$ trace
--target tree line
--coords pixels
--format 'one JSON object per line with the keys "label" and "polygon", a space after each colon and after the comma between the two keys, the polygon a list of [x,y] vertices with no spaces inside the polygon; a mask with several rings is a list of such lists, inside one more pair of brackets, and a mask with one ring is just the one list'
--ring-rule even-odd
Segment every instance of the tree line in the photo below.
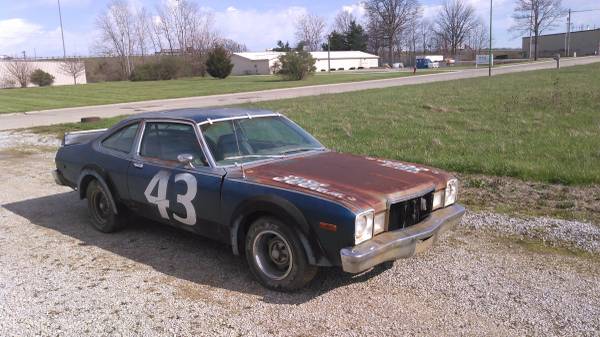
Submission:
{"label": "tree line", "polygon": [[96,26],[100,33],[100,37],[95,43],[94,49],[96,54],[113,57],[118,60],[122,77],[126,79],[132,76],[137,60],[143,61],[152,56],[179,56],[188,68],[186,75],[204,75],[206,71],[206,63],[209,52],[219,46],[230,52],[240,52],[248,50],[245,45],[232,40],[221,37],[215,28],[213,15],[209,12],[202,10],[194,0],[183,0],[163,2],[151,10],[145,7],[135,7],[124,0],[112,0],[101,14],[96,18]]}
{"label": "tree line", "polygon": [[[431,19],[423,18],[423,7],[419,0],[368,0],[363,3],[365,10],[365,17],[361,20],[348,11],[340,11],[335,18],[332,27],[327,27],[325,17],[310,13],[303,16],[296,23],[296,38],[307,51],[328,50],[355,50],[366,51],[379,55],[383,62],[390,63],[398,61],[403,53],[414,56],[418,53],[439,53],[451,57],[457,57],[461,51],[465,51],[474,55],[482,52],[489,44],[489,27],[487,22],[477,15],[475,8],[467,0],[447,0],[442,3],[436,16]],[[560,0],[516,0],[513,17],[515,24],[510,31],[517,34],[532,34],[535,47],[534,56],[537,60],[537,37],[547,30],[556,26],[558,19],[565,14]],[[282,43],[273,50],[280,50],[286,45]]]}

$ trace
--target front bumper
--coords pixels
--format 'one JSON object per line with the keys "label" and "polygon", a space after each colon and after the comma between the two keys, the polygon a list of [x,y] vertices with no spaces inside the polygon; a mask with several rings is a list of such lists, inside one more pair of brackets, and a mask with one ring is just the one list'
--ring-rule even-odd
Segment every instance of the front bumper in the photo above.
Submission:
{"label": "front bumper", "polygon": [[407,228],[380,234],[367,241],[355,246],[344,248],[340,250],[343,271],[351,273],[359,273],[384,262],[409,257],[420,251],[427,249],[445,232],[450,228],[459,222],[465,212],[465,208],[460,205],[457,204],[432,212],[429,218],[419,223]]}

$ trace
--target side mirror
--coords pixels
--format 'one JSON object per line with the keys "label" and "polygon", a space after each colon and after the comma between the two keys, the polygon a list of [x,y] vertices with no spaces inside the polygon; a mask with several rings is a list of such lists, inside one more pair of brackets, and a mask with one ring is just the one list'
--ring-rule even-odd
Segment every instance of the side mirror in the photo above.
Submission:
{"label": "side mirror", "polygon": [[191,154],[187,154],[187,153],[185,154],[181,154],[177,156],[177,158],[178,162],[179,162],[185,166],[194,167],[192,163],[194,160],[194,156]]}

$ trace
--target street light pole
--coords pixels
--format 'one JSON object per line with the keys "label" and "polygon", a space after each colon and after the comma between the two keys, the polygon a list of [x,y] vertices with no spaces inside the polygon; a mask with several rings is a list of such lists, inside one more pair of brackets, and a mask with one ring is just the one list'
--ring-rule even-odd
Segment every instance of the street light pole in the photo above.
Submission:
{"label": "street light pole", "polygon": [[59,17],[60,23],[61,33],[63,52],[63,56],[66,61],[66,50],[65,45],[63,28],[62,17],[60,2],[60,0],[57,0],[58,4]]}
{"label": "street light pole", "polygon": [[492,10],[493,0],[490,0],[490,23],[489,42],[489,47],[488,66],[488,76],[491,77],[492,73],[492,64],[493,60],[492,51]]}

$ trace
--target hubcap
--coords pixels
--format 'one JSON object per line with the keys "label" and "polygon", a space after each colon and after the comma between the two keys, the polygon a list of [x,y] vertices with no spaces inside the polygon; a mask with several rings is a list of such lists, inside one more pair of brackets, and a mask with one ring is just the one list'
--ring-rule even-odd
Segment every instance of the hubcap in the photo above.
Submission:
{"label": "hubcap", "polygon": [[256,264],[262,273],[266,276],[274,280],[281,280],[288,276],[291,271],[293,264],[293,257],[291,253],[290,246],[286,239],[280,233],[270,230],[263,230],[255,238],[253,242],[253,253]]}

